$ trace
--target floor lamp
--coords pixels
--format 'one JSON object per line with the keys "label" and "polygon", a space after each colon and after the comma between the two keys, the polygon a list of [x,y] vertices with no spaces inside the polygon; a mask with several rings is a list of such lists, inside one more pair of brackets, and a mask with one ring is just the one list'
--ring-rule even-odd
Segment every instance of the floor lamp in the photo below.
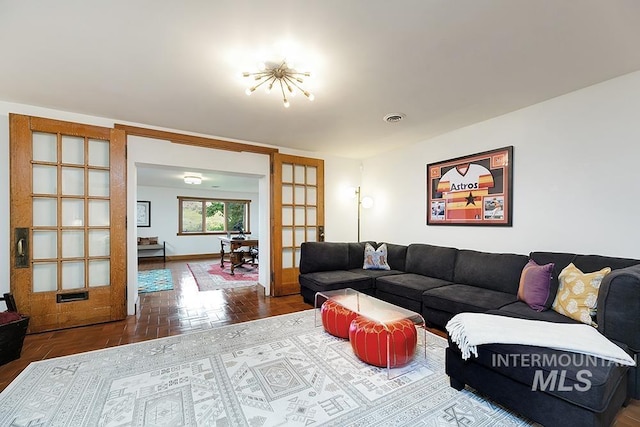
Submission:
{"label": "floor lamp", "polygon": [[363,208],[367,209],[373,206],[373,200],[371,197],[367,196],[362,197],[361,188],[359,185],[355,190],[357,201],[357,241],[360,242],[361,217],[361,209]]}

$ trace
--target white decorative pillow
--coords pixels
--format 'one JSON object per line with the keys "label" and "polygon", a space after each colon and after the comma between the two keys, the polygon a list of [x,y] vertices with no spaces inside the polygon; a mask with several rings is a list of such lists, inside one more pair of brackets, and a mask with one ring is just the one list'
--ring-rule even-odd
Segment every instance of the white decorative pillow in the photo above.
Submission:
{"label": "white decorative pillow", "polygon": [[370,244],[366,242],[364,253],[364,262],[363,269],[380,270],[389,270],[391,269],[387,261],[387,248],[386,244],[382,244],[376,249]]}

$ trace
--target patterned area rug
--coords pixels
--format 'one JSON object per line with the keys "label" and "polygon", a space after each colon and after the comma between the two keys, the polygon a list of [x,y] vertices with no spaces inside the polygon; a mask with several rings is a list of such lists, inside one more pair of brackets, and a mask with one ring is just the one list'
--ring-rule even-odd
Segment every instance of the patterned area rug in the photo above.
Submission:
{"label": "patterned area rug", "polygon": [[200,291],[204,291],[252,286],[258,284],[258,266],[253,266],[250,265],[238,267],[234,269],[234,275],[231,275],[230,266],[230,262],[225,262],[225,269],[221,268],[220,263],[190,263],[186,265],[190,269]]}
{"label": "patterned area rug", "polygon": [[171,272],[169,269],[155,269],[157,270],[138,271],[138,290],[140,293],[144,293],[169,290],[173,290],[173,282]]}
{"label": "patterned area rug", "polygon": [[0,425],[113,426],[248,426],[255,427],[285,425],[290,426],[328,425],[339,426],[525,426],[529,423],[467,390],[459,392],[449,386],[444,370],[445,339],[428,334],[425,360],[422,332],[417,356],[406,373],[388,380],[386,370],[366,365],[354,356],[348,341],[333,337],[314,325],[314,310],[301,312],[212,329],[207,331],[165,338],[31,363],[0,395]]}

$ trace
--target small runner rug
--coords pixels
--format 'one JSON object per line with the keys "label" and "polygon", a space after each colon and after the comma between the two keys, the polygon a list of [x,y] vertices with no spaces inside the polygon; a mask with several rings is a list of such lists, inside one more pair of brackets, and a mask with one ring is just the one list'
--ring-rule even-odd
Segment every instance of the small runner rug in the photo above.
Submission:
{"label": "small runner rug", "polygon": [[69,356],[33,362],[0,394],[0,425],[77,426],[323,426],[525,426],[529,423],[467,389],[459,392],[450,387],[444,368],[446,340],[431,334],[427,334],[426,359],[424,355],[424,334],[420,333],[418,353],[406,372],[389,380],[385,369],[367,365],[355,357],[349,342],[329,335],[320,327],[315,327],[314,310],[300,312],[211,329],[206,331],[152,340]]}
{"label": "small runner rug", "polygon": [[187,265],[193,276],[200,291],[205,291],[221,289],[227,289],[251,286],[258,284],[258,266],[252,266],[250,265],[238,267],[234,269],[234,275],[230,275],[230,263],[225,262],[225,269],[221,268],[220,263],[188,263]]}
{"label": "small runner rug", "polygon": [[173,288],[173,282],[171,272],[169,269],[155,269],[157,270],[138,271],[138,291],[141,293],[146,293],[159,291],[172,290]]}

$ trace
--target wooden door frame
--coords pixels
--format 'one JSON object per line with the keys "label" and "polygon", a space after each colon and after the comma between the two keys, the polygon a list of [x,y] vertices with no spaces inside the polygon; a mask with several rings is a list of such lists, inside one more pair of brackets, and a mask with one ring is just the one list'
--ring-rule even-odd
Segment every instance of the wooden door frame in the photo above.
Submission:
{"label": "wooden door frame", "polygon": [[[270,170],[273,171],[274,163],[274,158],[273,154],[280,153],[279,149],[271,147],[234,142],[199,136],[183,134],[116,123],[113,128],[124,130],[127,136],[131,135],[154,139],[165,140],[173,143],[227,151],[255,153],[269,156]],[[270,296],[274,296],[273,281],[274,273],[273,266],[270,265],[269,286]],[[270,193],[269,195],[270,203],[269,209],[271,210],[273,205],[273,184],[270,177],[266,177],[269,181]],[[269,225],[268,228],[271,232],[274,226],[272,222],[272,212],[267,212]],[[274,251],[274,247],[273,238],[269,238],[269,252],[273,257]]]}

